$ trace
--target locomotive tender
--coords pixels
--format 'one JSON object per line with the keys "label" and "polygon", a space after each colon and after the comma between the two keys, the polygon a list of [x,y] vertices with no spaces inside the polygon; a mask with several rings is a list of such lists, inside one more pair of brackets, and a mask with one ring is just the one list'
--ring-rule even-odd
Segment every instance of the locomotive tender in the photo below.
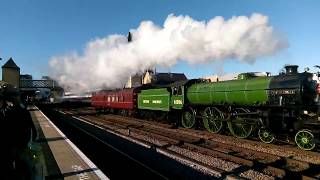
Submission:
{"label": "locomotive tender", "polygon": [[106,91],[94,94],[92,97],[92,105],[97,109],[102,109],[112,111],[118,111],[124,115],[133,114],[150,118],[157,119],[172,116],[179,117],[182,126],[186,128],[192,128],[201,123],[210,133],[219,133],[223,128],[226,125],[232,135],[239,138],[246,138],[252,134],[254,130],[258,130],[258,135],[261,140],[266,143],[271,143],[277,136],[284,135],[294,136],[296,144],[301,148],[305,150],[309,150],[314,149],[318,140],[320,123],[319,114],[319,104],[316,100],[320,93],[320,87],[318,83],[313,80],[313,74],[308,72],[298,73],[298,66],[293,65],[291,66],[286,66],[286,72],[276,76],[259,76],[255,73],[243,73],[238,75],[238,79],[234,80],[215,82],[209,82],[205,80],[197,79],[186,81],[176,82],[172,84],[163,86],[144,86],[136,88]]}

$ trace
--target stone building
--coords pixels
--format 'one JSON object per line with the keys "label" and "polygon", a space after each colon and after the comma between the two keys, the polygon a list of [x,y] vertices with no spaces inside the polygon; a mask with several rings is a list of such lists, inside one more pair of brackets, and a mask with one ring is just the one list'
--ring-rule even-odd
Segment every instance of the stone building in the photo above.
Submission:
{"label": "stone building", "polygon": [[163,85],[170,84],[179,81],[187,80],[186,76],[182,73],[156,73],[156,72],[152,70],[148,70],[144,72],[146,73],[141,74],[137,74],[133,76],[129,77],[129,79],[125,86],[127,88],[137,87],[142,85],[143,84]]}
{"label": "stone building", "polygon": [[20,69],[15,63],[11,57],[2,67],[2,80],[8,83],[9,84],[13,85],[15,87],[19,88],[20,80]]}

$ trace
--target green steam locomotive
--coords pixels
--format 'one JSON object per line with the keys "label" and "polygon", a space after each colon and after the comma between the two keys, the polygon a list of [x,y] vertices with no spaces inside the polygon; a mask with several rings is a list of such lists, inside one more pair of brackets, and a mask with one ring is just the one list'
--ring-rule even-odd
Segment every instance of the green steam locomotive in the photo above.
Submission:
{"label": "green steam locomotive", "polygon": [[319,85],[313,78],[313,74],[307,72],[299,73],[297,65],[285,66],[286,72],[276,76],[259,76],[255,73],[245,73],[239,74],[237,79],[233,80],[216,82],[210,82],[201,79],[178,82],[166,86],[154,88],[140,89],[137,93],[137,110],[145,116],[152,115],[158,117],[169,115],[175,115],[179,114],[181,125],[186,128],[192,128],[201,123],[210,133],[220,133],[226,126],[232,135],[239,138],[247,138],[254,132],[258,132],[259,138],[266,143],[271,143],[274,139],[283,135],[294,138],[297,145],[304,150],[311,150],[315,148],[318,140],[320,123],[319,114],[320,108],[318,100],[316,100],[320,93],[320,89]]}

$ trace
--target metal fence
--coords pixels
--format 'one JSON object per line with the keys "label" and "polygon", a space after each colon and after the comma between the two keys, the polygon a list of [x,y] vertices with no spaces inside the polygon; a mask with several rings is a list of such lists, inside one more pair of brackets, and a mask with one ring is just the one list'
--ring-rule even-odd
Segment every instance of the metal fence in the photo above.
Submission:
{"label": "metal fence", "polygon": [[56,87],[59,85],[53,80],[20,80],[20,88],[47,88],[51,89]]}

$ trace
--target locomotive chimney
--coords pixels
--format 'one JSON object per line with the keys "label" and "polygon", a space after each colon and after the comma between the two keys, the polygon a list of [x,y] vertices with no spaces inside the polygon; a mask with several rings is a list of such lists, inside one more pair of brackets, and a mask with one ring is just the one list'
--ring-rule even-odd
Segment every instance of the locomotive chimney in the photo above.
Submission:
{"label": "locomotive chimney", "polygon": [[132,36],[131,32],[129,32],[127,38],[129,43],[130,42],[132,41]]}
{"label": "locomotive chimney", "polygon": [[286,72],[286,74],[294,74],[298,73],[298,65],[287,65],[285,66]]}

